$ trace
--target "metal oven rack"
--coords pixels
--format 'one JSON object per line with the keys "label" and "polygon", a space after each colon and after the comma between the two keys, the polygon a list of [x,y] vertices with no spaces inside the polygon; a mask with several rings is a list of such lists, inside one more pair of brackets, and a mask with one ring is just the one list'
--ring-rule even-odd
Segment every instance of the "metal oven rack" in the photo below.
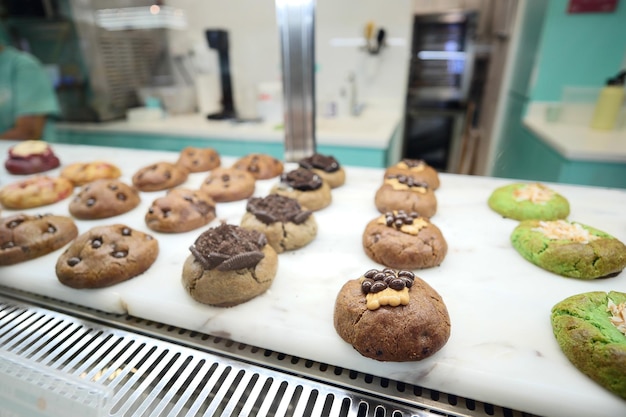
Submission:
{"label": "metal oven rack", "polygon": [[125,315],[114,315],[0,286],[0,349],[35,364],[38,368],[51,370],[106,386],[112,394],[105,407],[107,416],[316,416],[429,417],[433,416],[468,417],[534,417],[529,414],[427,389],[227,340],[222,338],[190,331]]}

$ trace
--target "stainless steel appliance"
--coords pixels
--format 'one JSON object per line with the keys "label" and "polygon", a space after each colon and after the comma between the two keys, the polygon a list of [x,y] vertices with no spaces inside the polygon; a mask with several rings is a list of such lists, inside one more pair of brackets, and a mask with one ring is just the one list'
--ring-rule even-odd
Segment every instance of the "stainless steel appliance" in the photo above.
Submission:
{"label": "stainless steel appliance", "polygon": [[415,15],[414,21],[410,64],[406,103],[404,138],[402,157],[422,159],[441,171],[457,171],[460,160],[460,138],[465,126],[469,99],[474,76],[475,60],[473,43],[477,20],[477,12],[454,12],[428,15]]}

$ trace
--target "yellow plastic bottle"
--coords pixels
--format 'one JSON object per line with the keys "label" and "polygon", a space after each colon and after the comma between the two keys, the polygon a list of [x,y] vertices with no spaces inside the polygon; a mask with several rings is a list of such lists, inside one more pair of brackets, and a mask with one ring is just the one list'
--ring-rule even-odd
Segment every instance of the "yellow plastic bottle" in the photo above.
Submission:
{"label": "yellow plastic bottle", "polygon": [[615,77],[608,80],[606,85],[601,91],[595,107],[593,117],[591,123],[591,128],[597,130],[614,130],[618,116],[624,103],[625,92],[624,89],[624,81],[626,77],[626,71],[622,71]]}

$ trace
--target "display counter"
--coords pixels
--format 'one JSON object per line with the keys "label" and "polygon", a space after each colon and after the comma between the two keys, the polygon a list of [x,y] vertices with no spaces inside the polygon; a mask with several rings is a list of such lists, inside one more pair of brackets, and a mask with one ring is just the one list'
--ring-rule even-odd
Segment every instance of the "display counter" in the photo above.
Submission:
{"label": "display counter", "polygon": [[[55,125],[55,142],[135,148],[169,150],[177,151],[186,146],[212,146],[221,153],[240,156],[253,152],[265,152],[281,159],[284,154],[284,130],[281,124],[258,121],[224,121],[208,120],[203,114],[186,114],[182,115],[167,116],[159,120],[136,122],[124,120],[99,123],[74,123],[60,122]],[[383,103],[369,103],[359,116],[346,116],[330,118],[317,117],[316,126],[316,144],[320,152],[335,155],[347,164],[362,166],[382,167],[399,158],[399,152],[401,112]]]}
{"label": "display counter", "polygon": [[626,128],[618,128],[608,131],[601,131],[593,130],[581,121],[591,118],[589,114],[583,115],[580,120],[559,120],[559,103],[532,102],[528,107],[527,113],[523,120],[524,126],[546,147],[533,153],[533,165],[551,166],[552,181],[591,185],[599,185],[626,188]]}
{"label": "display counter", "polygon": [[[623,291],[626,286],[626,272],[610,278],[587,281],[554,275],[525,261],[512,247],[508,238],[518,222],[503,218],[489,209],[486,202],[492,190],[510,180],[441,173],[441,187],[435,192],[439,206],[431,221],[440,228],[450,248],[441,266],[414,272],[441,294],[451,317],[451,337],[438,353],[419,362],[387,363],[364,358],[336,334],[333,325],[334,300],[343,283],[373,268],[384,268],[367,257],[360,242],[366,223],[378,216],[373,197],[383,177],[383,170],[346,165],[347,184],[332,191],[332,204],[315,213],[319,231],[314,241],[300,250],[279,254],[278,274],[269,291],[253,300],[231,308],[212,307],[195,302],[187,294],[181,284],[182,265],[189,254],[188,248],[205,228],[180,234],[159,234],[148,229],[143,218],[152,201],[165,192],[141,192],[142,203],[131,212],[109,219],[76,222],[80,234],[97,225],[121,223],[153,235],[159,242],[160,251],[157,260],[147,272],[124,283],[97,290],[77,290],[63,286],[55,277],[54,266],[62,250],[18,265],[0,268],[0,294],[6,288],[79,305],[114,316],[124,315],[215,336],[350,370],[538,415],[554,417],[612,417],[626,414],[626,402],[596,384],[574,367],[562,353],[551,331],[550,310],[556,303],[569,296],[588,291]],[[626,190],[552,184],[571,204],[570,219],[596,227],[626,242]],[[116,163],[122,170],[122,180],[129,182],[137,169],[157,161],[176,161],[178,154],[173,152],[52,144],[63,165],[99,159]],[[217,204],[217,217],[208,227],[216,226],[222,221],[237,225],[245,211],[245,201]],[[68,215],[69,200],[24,212]],[[255,195],[264,196],[278,179],[257,181]],[[183,187],[198,188],[206,173],[192,173]],[[1,186],[20,179],[3,170],[0,176]],[[6,155],[10,142],[0,142],[0,154]],[[5,340],[0,332],[0,347],[14,344]],[[222,155],[225,167],[235,158]],[[3,209],[3,217],[15,212]],[[60,167],[48,174],[58,175]]]}

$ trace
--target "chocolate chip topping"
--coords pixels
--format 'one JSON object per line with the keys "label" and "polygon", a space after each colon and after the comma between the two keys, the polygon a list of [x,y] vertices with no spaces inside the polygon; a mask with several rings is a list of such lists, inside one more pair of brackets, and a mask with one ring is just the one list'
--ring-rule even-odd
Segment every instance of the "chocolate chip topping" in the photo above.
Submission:
{"label": "chocolate chip topping", "polygon": [[202,265],[204,269],[216,269],[220,271],[236,270],[246,268],[250,268],[256,266],[264,256],[262,249],[268,243],[265,235],[253,230],[247,230],[237,226],[224,223],[217,227],[209,229],[200,235],[189,249],[197,261]]}
{"label": "chocolate chip topping", "polygon": [[408,176],[400,174],[397,175],[388,175],[387,174],[386,179],[397,179],[398,182],[402,184],[406,185],[409,187],[416,187],[429,188],[428,184],[422,181],[416,180]]}
{"label": "chocolate chip topping", "polygon": [[376,293],[388,288],[400,291],[404,288],[410,288],[413,284],[415,276],[411,271],[401,270],[395,270],[388,268],[386,268],[381,271],[374,269],[368,271],[363,275],[363,279],[361,285],[362,292],[366,294],[371,293]]}
{"label": "chocolate chip topping", "polygon": [[303,211],[297,200],[284,196],[276,194],[271,194],[263,198],[257,197],[249,199],[246,207],[247,211],[253,214],[257,219],[266,224],[278,222],[291,222],[297,224],[301,224],[305,222],[307,218],[311,215],[311,211]]}
{"label": "chocolate chip topping", "polygon": [[310,191],[318,189],[322,186],[322,180],[320,176],[307,169],[301,167],[281,175],[281,183],[298,190],[303,191]]}
{"label": "chocolate chip topping", "polygon": [[404,225],[409,225],[413,224],[414,220],[419,217],[418,213],[413,211],[413,212],[408,213],[404,210],[400,210],[395,213],[391,211],[385,213],[385,223],[388,227],[392,227],[396,229],[400,229]]}
{"label": "chocolate chip topping", "polygon": [[401,161],[409,167],[409,168],[413,168],[418,167],[426,163],[424,162],[426,161],[419,159],[404,159]]}
{"label": "chocolate chip topping", "polygon": [[337,161],[334,157],[318,154],[316,153],[309,157],[303,159],[299,161],[299,166],[308,169],[319,169],[329,173],[338,171],[340,167],[339,163]]}

